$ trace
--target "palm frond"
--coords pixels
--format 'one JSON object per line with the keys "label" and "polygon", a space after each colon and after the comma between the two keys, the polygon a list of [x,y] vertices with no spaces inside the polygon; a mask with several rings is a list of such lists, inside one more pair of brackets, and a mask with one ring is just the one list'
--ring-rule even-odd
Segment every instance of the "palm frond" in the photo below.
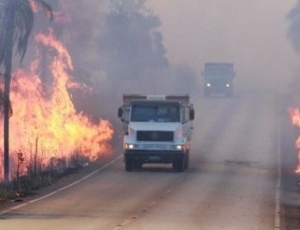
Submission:
{"label": "palm frond", "polygon": [[34,17],[30,2],[22,0],[15,6],[16,8],[15,18],[14,22],[15,24],[14,29],[15,27],[14,36],[14,44],[17,44],[17,48],[16,52],[21,56],[21,63],[23,59],[27,50],[28,39],[32,29],[33,25]]}
{"label": "palm frond", "polygon": [[52,8],[49,4],[42,0],[34,0],[40,7],[41,5],[42,10],[46,12],[47,13],[49,13],[49,16],[50,20],[53,20],[53,12]]}
{"label": "palm frond", "polygon": [[[16,54],[19,54],[22,62],[27,50],[28,39],[33,27],[34,18],[34,14],[31,3],[31,0],[0,0],[0,56],[0,68],[4,66],[3,62],[6,56],[6,51],[7,43],[8,39],[12,39],[13,43],[13,47],[16,46]],[[33,0],[34,4],[35,4],[43,10],[49,13],[50,20],[54,19],[53,18],[53,12],[51,6],[43,0]]]}

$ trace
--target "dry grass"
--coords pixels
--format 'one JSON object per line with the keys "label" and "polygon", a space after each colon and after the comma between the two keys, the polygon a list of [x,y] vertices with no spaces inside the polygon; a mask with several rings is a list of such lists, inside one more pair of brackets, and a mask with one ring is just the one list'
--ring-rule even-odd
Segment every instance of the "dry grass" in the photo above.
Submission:
{"label": "dry grass", "polygon": [[28,165],[28,171],[27,175],[18,176],[20,175],[17,171],[8,186],[1,182],[0,185],[0,203],[4,203],[8,201],[35,194],[38,190],[44,187],[51,185],[60,179],[70,174],[74,173],[83,168],[83,165],[87,163],[88,159],[83,159],[79,157],[71,158],[71,163],[69,167],[62,167],[61,165],[57,166],[52,165],[42,172],[41,167],[37,167],[36,163]]}

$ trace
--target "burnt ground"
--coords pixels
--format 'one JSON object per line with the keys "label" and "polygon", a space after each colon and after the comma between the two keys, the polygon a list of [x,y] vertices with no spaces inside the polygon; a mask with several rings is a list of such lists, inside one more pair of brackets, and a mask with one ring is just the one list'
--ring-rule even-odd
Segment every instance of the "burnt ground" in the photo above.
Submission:
{"label": "burnt ground", "polygon": [[282,174],[281,189],[281,229],[288,230],[293,230],[300,229],[300,174],[294,173],[298,163],[298,151],[295,147],[295,142],[300,134],[300,129],[292,125],[287,109],[291,100],[284,99],[286,100],[283,104],[281,112],[281,143],[280,147],[281,157],[281,170]]}

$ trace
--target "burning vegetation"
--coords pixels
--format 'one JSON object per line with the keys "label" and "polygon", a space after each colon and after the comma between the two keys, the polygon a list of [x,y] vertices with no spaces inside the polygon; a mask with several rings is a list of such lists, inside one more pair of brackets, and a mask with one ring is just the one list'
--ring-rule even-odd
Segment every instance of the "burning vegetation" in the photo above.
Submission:
{"label": "burning vegetation", "polygon": [[[39,162],[38,168],[44,169],[55,166],[59,167],[60,162],[64,161],[64,167],[68,166],[72,157],[77,156],[81,156],[90,160],[98,159],[101,156],[112,153],[110,144],[113,134],[112,126],[108,120],[100,120],[98,124],[92,123],[91,119],[82,113],[77,113],[72,100],[71,89],[75,88],[80,91],[84,86],[75,82],[70,74],[73,69],[72,60],[65,46],[59,41],[55,37],[51,30],[46,34],[38,34],[35,39],[39,44],[51,50],[51,54],[49,66],[49,73],[51,73],[52,79],[51,85],[46,86],[50,89],[51,94],[46,96],[39,74],[40,58],[39,51],[37,48],[36,60],[33,61],[28,69],[18,69],[13,74],[13,79],[11,87],[11,99],[13,110],[13,114],[10,119],[10,156],[11,172],[26,174],[28,169],[28,165],[35,161]],[[0,130],[3,131],[3,122],[0,122]],[[0,169],[4,168],[2,164],[3,160],[0,160]],[[3,143],[3,135],[0,135],[0,142]],[[21,155],[22,161],[19,161]],[[1,145],[0,150],[3,151]]]}
{"label": "burning vegetation", "polygon": [[[162,35],[158,29],[161,25],[160,18],[147,8],[145,0],[113,1],[74,1],[51,0],[53,21],[49,21],[36,5],[30,5],[37,16],[32,33],[35,37],[35,50],[31,42],[25,58],[27,68],[14,70],[11,85],[10,99],[13,111],[13,115],[9,118],[9,152],[10,174],[25,174],[29,172],[28,166],[38,163],[41,169],[59,165],[62,160],[67,167],[73,156],[80,156],[93,161],[103,155],[112,153],[111,144],[114,132],[112,127],[114,123],[115,109],[112,105],[118,102],[122,92],[137,90],[155,92],[167,91],[171,95],[184,82],[188,89],[179,88],[185,92],[194,88],[196,75],[189,67],[181,66],[175,68],[168,63]],[[3,154],[0,154],[0,181],[3,174],[8,175],[3,170]],[[90,94],[84,94],[85,90],[96,89]],[[0,132],[3,132],[3,122],[0,122]],[[106,104],[109,97],[110,105]],[[0,138],[3,144],[3,134]],[[0,151],[4,151],[1,144]]]}
{"label": "burning vegetation", "polygon": [[[290,115],[292,122],[293,125],[299,128],[300,128],[300,109],[298,108],[289,108],[288,111]],[[298,155],[298,162],[297,167],[295,171],[296,173],[300,174],[300,135],[296,141],[295,145],[298,150],[299,150]]]}

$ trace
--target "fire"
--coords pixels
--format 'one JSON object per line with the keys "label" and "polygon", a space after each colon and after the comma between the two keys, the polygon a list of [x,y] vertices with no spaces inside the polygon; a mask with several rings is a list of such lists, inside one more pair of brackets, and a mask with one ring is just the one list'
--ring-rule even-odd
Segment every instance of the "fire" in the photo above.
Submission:
{"label": "fire", "polygon": [[[13,107],[13,115],[10,119],[10,150],[11,162],[17,162],[17,153],[22,152],[27,163],[36,156],[45,168],[53,158],[68,159],[76,154],[80,154],[92,160],[99,158],[102,155],[111,153],[111,149],[110,142],[113,135],[113,131],[111,123],[106,120],[100,120],[98,124],[92,123],[90,119],[82,113],[77,113],[71,99],[68,89],[81,86],[73,81],[69,73],[73,68],[72,60],[66,48],[62,43],[57,40],[51,30],[48,35],[40,34],[36,36],[36,41],[44,46],[48,47],[55,54],[49,66],[53,81],[51,87],[51,95],[46,97],[42,85],[38,72],[39,62],[38,58],[32,62],[28,70],[20,69],[14,72],[11,90],[11,99]],[[3,122],[0,122],[0,129],[3,130]],[[0,137],[0,143],[3,143],[3,134]],[[0,167],[3,168],[2,161],[0,161]]]}
{"label": "fire", "polygon": [[[289,109],[288,110],[288,111],[292,120],[292,124],[295,126],[300,127],[300,112],[299,108],[291,108]],[[298,150],[299,148],[298,159],[298,165],[296,170],[295,171],[296,173],[300,173],[300,135],[296,141],[296,144],[295,145]]]}

